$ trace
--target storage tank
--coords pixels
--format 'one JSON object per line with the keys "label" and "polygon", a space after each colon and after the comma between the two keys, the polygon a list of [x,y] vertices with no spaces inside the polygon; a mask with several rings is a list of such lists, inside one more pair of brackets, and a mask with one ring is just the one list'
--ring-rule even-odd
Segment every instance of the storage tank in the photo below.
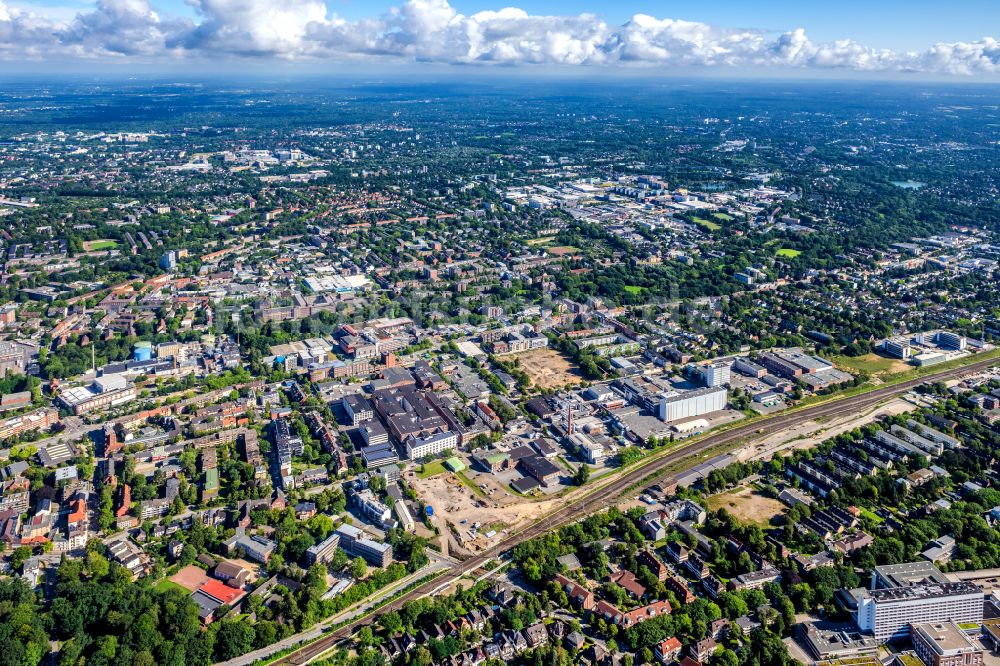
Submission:
{"label": "storage tank", "polygon": [[134,360],[139,361],[146,361],[151,360],[153,355],[152,344],[149,342],[137,342],[134,347]]}

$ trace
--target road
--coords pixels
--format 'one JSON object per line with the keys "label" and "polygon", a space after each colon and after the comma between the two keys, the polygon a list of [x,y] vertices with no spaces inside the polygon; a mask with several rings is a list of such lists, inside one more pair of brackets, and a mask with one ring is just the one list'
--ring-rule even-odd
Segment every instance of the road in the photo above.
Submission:
{"label": "road", "polygon": [[427,576],[444,571],[454,566],[454,561],[443,557],[436,557],[429,551],[430,563],[421,569],[403,578],[366,599],[354,605],[300,633],[265,647],[224,662],[219,662],[214,666],[250,666],[257,661],[266,659],[279,651],[293,647],[300,643],[320,637],[328,627],[366,614],[384,598]]}
{"label": "road", "polygon": [[[626,472],[590,493],[567,501],[564,506],[494,546],[470,559],[438,578],[416,588],[394,600],[380,609],[386,612],[399,609],[405,602],[431,594],[483,566],[490,560],[520,544],[592,513],[606,508],[631,488],[640,485],[650,485],[679,463],[689,461],[693,467],[698,458],[722,446],[769,435],[807,420],[858,411],[904,393],[919,385],[979,372],[1000,363],[997,359],[988,359],[957,368],[941,371],[846,398],[837,399],[751,423],[683,444],[649,463]],[[329,650],[342,640],[352,635],[361,627],[374,621],[373,617],[363,617],[273,662],[277,665],[302,665]]]}

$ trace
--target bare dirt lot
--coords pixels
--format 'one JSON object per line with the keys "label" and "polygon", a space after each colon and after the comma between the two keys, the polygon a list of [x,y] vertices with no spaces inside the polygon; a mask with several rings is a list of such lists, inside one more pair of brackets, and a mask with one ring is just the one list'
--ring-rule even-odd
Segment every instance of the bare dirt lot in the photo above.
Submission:
{"label": "bare dirt lot", "polygon": [[515,358],[519,360],[520,367],[530,378],[533,384],[539,388],[555,388],[578,383],[583,380],[583,376],[575,366],[559,352],[546,348],[543,348],[506,356],[507,359]]}
{"label": "bare dirt lot", "polygon": [[179,585],[193,592],[203,585],[208,579],[206,572],[202,569],[194,565],[188,565],[169,578],[170,581]]}
{"label": "bare dirt lot", "polygon": [[736,452],[737,457],[744,461],[754,459],[766,459],[781,451],[812,448],[829,438],[876,421],[882,416],[899,414],[914,410],[914,405],[901,398],[897,398],[888,402],[869,409],[859,414],[851,413],[836,417],[810,420],[770,435],[752,446],[747,446]]}
{"label": "bare dirt lot", "polygon": [[772,518],[782,513],[785,508],[783,504],[775,499],[763,496],[757,491],[751,488],[743,488],[736,491],[718,494],[708,498],[709,509],[716,510],[723,508],[739,520],[764,526],[769,526]]}
{"label": "bare dirt lot", "polygon": [[[476,552],[490,545],[484,534],[492,529],[498,532],[494,540],[500,539],[502,530],[520,527],[533,521],[554,508],[561,500],[555,498],[538,501],[530,501],[512,494],[502,487],[492,475],[468,469],[463,473],[469,481],[469,485],[456,474],[448,472],[421,479],[414,473],[407,474],[406,480],[426,503],[433,506],[436,519],[442,533],[451,533],[448,524],[452,524],[462,539],[457,538],[452,534],[449,541],[449,551],[454,555]],[[468,532],[476,522],[480,524],[479,537],[472,540]],[[474,491],[468,485],[475,486],[479,491]]]}

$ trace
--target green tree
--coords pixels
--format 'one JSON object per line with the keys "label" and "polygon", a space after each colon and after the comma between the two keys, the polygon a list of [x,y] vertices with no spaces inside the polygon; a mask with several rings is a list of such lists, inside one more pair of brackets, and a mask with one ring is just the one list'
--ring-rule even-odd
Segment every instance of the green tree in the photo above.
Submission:
{"label": "green tree", "polygon": [[224,620],[220,625],[216,637],[216,653],[219,660],[227,660],[232,659],[252,650],[254,645],[255,635],[253,626],[246,622],[231,620]]}
{"label": "green tree", "polygon": [[364,559],[360,557],[356,557],[351,561],[349,573],[355,580],[361,580],[367,575],[368,567]]}

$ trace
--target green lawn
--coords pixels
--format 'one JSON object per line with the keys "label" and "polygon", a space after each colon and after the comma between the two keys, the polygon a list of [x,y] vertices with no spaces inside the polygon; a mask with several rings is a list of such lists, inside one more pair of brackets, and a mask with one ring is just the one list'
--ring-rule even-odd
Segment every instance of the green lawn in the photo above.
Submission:
{"label": "green lawn", "polygon": [[635,295],[639,295],[643,287],[630,285],[626,285],[624,288],[626,292]]}
{"label": "green lawn", "polygon": [[724,222],[728,222],[733,220],[734,218],[727,214],[719,212],[715,212],[717,213],[713,213],[713,217],[720,220]]}
{"label": "green lawn", "polygon": [[715,223],[703,218],[697,217],[693,217],[692,219],[694,223],[710,231],[715,231],[722,228],[720,224]]}
{"label": "green lawn", "polygon": [[885,521],[882,518],[871,511],[867,509],[862,508],[861,511],[862,516],[869,520],[874,524],[879,525]]}
{"label": "green lawn", "polygon": [[418,478],[428,478],[437,475],[446,471],[442,461],[433,461],[433,462],[423,465],[417,473]]}
{"label": "green lawn", "polygon": [[488,499],[487,493],[480,488],[464,471],[460,472],[456,472],[455,476],[475,494],[481,498]]}
{"label": "green lawn", "polygon": [[783,257],[793,259],[797,257],[801,254],[801,251],[793,249],[786,248],[782,248],[776,251],[776,256]]}
{"label": "green lawn", "polygon": [[91,251],[97,251],[113,249],[118,247],[117,241],[113,240],[102,240],[100,241],[95,241],[89,245]]}
{"label": "green lawn", "polygon": [[526,244],[530,246],[549,245],[555,240],[555,236],[544,236],[535,238],[526,241]]}
{"label": "green lawn", "polygon": [[162,593],[166,592],[172,589],[176,589],[186,594],[190,593],[187,589],[181,585],[165,578],[154,586],[154,591]]}
{"label": "green lawn", "polygon": [[839,367],[845,368],[849,371],[863,372],[872,375],[889,373],[893,374],[911,369],[899,360],[879,356],[874,353],[870,353],[862,356],[854,357],[840,355],[832,357],[832,361]]}

